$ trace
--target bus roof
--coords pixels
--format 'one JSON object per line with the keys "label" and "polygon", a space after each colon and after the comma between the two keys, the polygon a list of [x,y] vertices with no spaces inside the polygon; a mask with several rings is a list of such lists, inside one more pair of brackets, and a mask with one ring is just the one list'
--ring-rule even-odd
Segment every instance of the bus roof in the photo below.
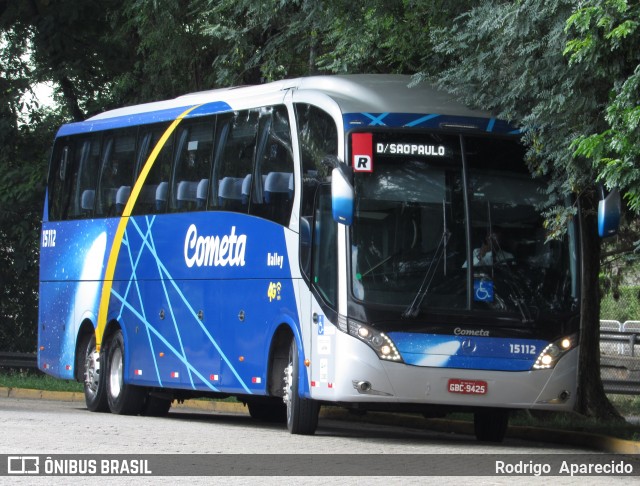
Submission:
{"label": "bus roof", "polygon": [[312,93],[333,100],[343,114],[356,113],[382,113],[386,112],[403,113],[435,114],[461,117],[492,118],[489,113],[470,110],[453,99],[452,95],[434,89],[423,83],[410,88],[411,77],[404,75],[364,74],[360,75],[334,75],[316,76],[277,81],[260,85],[218,89],[187,94],[173,99],[130,106],[107,111],[80,122],[63,125],[58,132],[59,136],[98,131],[108,129],[173,120],[190,107],[203,105],[189,113],[190,117],[256,107],[282,102],[287,92],[291,90],[298,95]]}

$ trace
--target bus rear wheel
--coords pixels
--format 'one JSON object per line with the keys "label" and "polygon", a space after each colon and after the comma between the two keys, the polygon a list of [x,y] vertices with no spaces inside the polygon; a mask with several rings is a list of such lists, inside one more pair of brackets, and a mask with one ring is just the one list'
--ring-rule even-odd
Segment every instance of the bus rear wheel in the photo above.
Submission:
{"label": "bus rear wheel", "polygon": [[83,337],[79,348],[83,354],[81,363],[83,367],[82,374],[84,381],[84,392],[87,409],[93,412],[109,412],[109,406],[106,395],[105,386],[104,367],[101,367],[101,355],[96,350],[96,344],[95,333],[87,334]]}
{"label": "bus rear wheel", "polygon": [[111,337],[107,347],[106,358],[106,393],[109,406],[112,413],[124,415],[136,415],[140,413],[145,403],[146,393],[144,388],[124,383],[124,340],[121,331],[117,330]]}
{"label": "bus rear wheel", "polygon": [[313,435],[318,425],[319,404],[313,400],[300,397],[298,393],[298,388],[300,372],[299,367],[299,356],[295,338],[292,338],[289,350],[288,363],[284,370],[284,395],[283,399],[286,405],[286,416],[287,428],[292,434],[309,435]]}
{"label": "bus rear wheel", "polygon": [[483,411],[478,411],[474,413],[474,429],[477,440],[487,442],[502,442],[506,434],[509,418],[509,410],[501,409],[488,409]]}

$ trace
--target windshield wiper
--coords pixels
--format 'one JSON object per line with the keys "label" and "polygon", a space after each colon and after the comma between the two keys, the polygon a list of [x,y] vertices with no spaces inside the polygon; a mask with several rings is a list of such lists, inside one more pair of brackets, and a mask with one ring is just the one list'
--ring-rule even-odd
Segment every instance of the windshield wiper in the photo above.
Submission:
{"label": "windshield wiper", "polygon": [[500,268],[506,268],[508,279],[503,279],[505,283],[509,288],[510,292],[509,296],[512,301],[521,314],[522,323],[527,324],[534,322],[530,311],[523,294],[516,281],[515,276],[510,267],[508,259],[505,257],[506,253],[502,249],[500,243],[499,238],[495,237],[493,231],[491,208],[491,204],[489,200],[487,202],[487,213],[489,225],[489,241],[491,256],[491,279],[495,280],[494,270],[496,264],[500,264]]}
{"label": "windshield wiper", "polygon": [[439,264],[445,252],[448,240],[451,234],[445,229],[439,242],[435,252],[428,266],[427,270],[420,286],[412,302],[401,315],[404,318],[414,318],[418,316],[420,312],[420,307],[429,290]]}

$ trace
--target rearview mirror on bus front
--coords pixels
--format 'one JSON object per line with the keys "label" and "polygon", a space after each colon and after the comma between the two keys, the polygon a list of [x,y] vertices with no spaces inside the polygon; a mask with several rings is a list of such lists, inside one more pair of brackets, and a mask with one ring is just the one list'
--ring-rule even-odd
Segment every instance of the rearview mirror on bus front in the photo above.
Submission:
{"label": "rearview mirror on bus front", "polygon": [[606,237],[615,235],[617,233],[620,221],[621,207],[621,200],[619,190],[615,187],[605,198],[603,193],[603,196],[599,202],[598,207],[598,230],[600,237]]}
{"label": "rearview mirror on bus front", "polygon": [[354,196],[354,191],[347,168],[344,164],[340,164],[332,170],[331,190],[332,198],[332,208],[333,218],[336,222],[347,225],[351,225],[353,220]]}

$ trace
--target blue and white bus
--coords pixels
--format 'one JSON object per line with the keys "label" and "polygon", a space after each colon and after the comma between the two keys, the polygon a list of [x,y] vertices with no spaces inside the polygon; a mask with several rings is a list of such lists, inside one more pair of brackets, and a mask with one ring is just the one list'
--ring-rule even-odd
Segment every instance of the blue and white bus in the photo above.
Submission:
{"label": "blue and white bus", "polygon": [[38,364],[47,374],[84,382],[87,408],[121,414],[165,415],[173,401],[198,396],[236,396],[256,419],[285,420],[291,433],[314,434],[321,404],[361,410],[400,411],[436,415],[459,411],[474,412],[476,436],[481,440],[502,441],[511,409],[571,410],[575,401],[579,339],[579,247],[575,221],[562,241],[547,241],[540,212],[545,182],[529,176],[518,131],[504,122],[463,107],[444,94],[422,85],[408,89],[409,77],[381,75],[307,77],[256,86],[194,93],[171,100],[117,109],[59,128],[51,158],[41,243]]}

